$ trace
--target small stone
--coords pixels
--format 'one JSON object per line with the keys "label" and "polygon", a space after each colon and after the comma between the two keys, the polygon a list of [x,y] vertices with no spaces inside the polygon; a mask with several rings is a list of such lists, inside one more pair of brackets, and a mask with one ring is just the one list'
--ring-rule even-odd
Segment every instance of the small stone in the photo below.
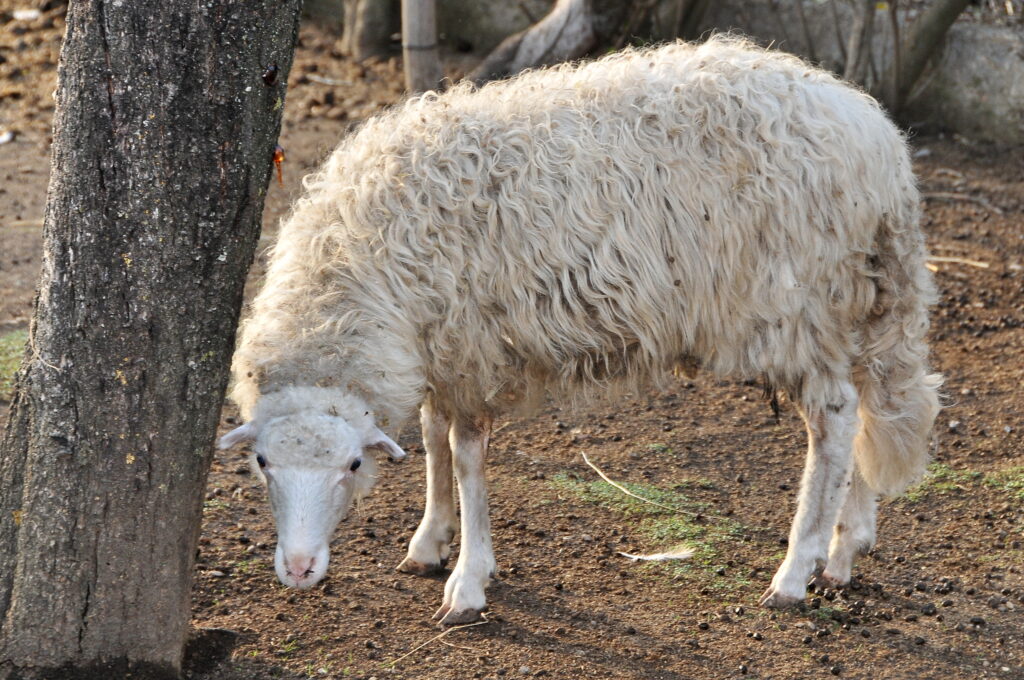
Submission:
{"label": "small stone", "polygon": [[530,667],[524,665],[519,668],[518,672],[522,675],[530,675],[531,671]]}
{"label": "small stone", "polygon": [[841,667],[837,665],[833,665],[829,670],[832,675],[840,675],[841,671]]}
{"label": "small stone", "polygon": [[937,609],[935,605],[931,603],[927,603],[921,608],[922,613],[928,616],[932,616],[937,613]]}

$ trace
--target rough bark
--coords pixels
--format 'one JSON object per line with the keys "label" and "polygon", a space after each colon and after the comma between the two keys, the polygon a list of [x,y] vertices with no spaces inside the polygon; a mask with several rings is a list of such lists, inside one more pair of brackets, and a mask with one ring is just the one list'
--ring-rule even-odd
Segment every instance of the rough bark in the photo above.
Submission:
{"label": "rough bark", "polygon": [[437,44],[436,0],[402,0],[401,8],[403,59],[406,88],[411,94],[439,88],[443,74]]}
{"label": "rough bark", "polygon": [[27,358],[0,450],[0,677],[173,677],[178,674],[190,613],[189,593],[207,472],[230,360],[244,280],[255,246],[297,28],[299,0],[206,0],[81,1],[70,4],[59,72],[51,180],[45,219],[42,272]]}

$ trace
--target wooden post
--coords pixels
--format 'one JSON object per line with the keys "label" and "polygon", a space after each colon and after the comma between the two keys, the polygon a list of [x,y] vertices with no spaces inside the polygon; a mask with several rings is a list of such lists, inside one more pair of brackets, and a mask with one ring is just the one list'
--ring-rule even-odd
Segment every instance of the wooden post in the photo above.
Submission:
{"label": "wooden post", "polygon": [[402,35],[403,57],[406,87],[411,94],[438,88],[443,75],[437,45],[436,10],[436,0],[402,0]]}

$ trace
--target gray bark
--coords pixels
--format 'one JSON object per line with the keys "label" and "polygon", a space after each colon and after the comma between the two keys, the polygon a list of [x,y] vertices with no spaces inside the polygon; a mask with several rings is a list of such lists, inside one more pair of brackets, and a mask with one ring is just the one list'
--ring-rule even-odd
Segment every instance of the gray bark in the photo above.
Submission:
{"label": "gray bark", "polygon": [[941,43],[950,27],[967,6],[970,0],[939,0],[927,7],[914,23],[910,26],[902,43],[901,60],[894,65],[894,82],[898,84],[894,101],[888,102],[894,111],[901,109],[910,92],[924,71],[926,65]]}
{"label": "gray bark", "polygon": [[360,61],[376,56],[384,56],[390,51],[391,37],[397,26],[397,4],[391,0],[345,0],[345,19],[341,42],[342,52]]}
{"label": "gray bark", "polygon": [[870,87],[870,83],[865,82],[869,61],[871,57],[871,47],[874,17],[876,9],[876,0],[862,0],[857,4],[854,22],[845,52],[847,56],[843,74],[844,79],[854,82],[864,83]]}
{"label": "gray bark", "polygon": [[467,78],[478,84],[513,75],[526,68],[538,67],[581,57],[595,45],[608,44],[620,37],[622,28],[633,10],[632,4],[616,0],[558,0],[548,15],[531,27],[506,39],[487,56]]}
{"label": "gray bark", "polygon": [[402,0],[401,7],[403,58],[406,88],[411,94],[438,88],[443,76],[437,42],[436,0]]}
{"label": "gray bark", "polygon": [[478,84],[515,74],[527,68],[544,66],[581,57],[594,43],[595,35],[593,30],[589,0],[558,0],[550,13],[535,25],[504,40],[467,78]]}
{"label": "gray bark", "polygon": [[299,0],[210,0],[198,4],[189,0],[80,1],[70,4],[59,72],[51,180],[45,219],[42,273],[27,357],[0,449],[0,677],[176,677],[179,671],[190,613],[189,593],[207,472],[226,381],[245,275],[254,251],[297,29]]}

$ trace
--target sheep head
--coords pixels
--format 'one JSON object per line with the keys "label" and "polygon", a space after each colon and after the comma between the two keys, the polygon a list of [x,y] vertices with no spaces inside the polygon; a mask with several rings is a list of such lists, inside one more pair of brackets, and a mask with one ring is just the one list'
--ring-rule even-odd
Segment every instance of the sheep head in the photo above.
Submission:
{"label": "sheep head", "polygon": [[310,588],[323,578],[328,567],[330,539],[339,522],[346,517],[353,503],[367,495],[375,484],[378,472],[376,454],[383,451],[396,460],[404,457],[406,453],[367,418],[356,418],[354,423],[340,416],[313,410],[308,410],[252,421],[224,435],[219,445],[223,450],[243,441],[252,441],[251,464],[267,487],[271,508],[278,531],[278,542],[275,555],[275,569],[280,582],[287,586],[302,589]]}

